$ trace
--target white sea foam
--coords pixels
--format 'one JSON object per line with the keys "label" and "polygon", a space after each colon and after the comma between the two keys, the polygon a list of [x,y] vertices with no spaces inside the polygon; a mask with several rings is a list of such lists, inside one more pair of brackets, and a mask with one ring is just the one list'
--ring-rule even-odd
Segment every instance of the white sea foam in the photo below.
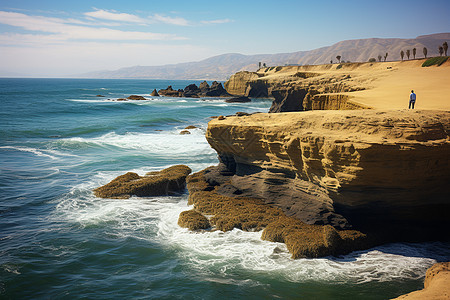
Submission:
{"label": "white sea foam", "polygon": [[154,154],[168,156],[189,157],[197,155],[215,155],[215,152],[210,147],[205,138],[201,129],[191,130],[191,134],[187,135],[180,135],[178,130],[170,132],[150,133],[140,133],[132,132],[124,134],[116,134],[114,131],[99,137],[89,138],[84,138],[78,137],[63,139],[60,141],[65,144],[77,143],[92,144],[104,147],[108,146],[121,148],[129,150],[131,149],[144,151],[149,154]]}
{"label": "white sea foam", "polygon": [[287,280],[294,282],[315,281],[325,281],[362,283],[374,281],[390,281],[396,279],[416,279],[422,277],[429,266],[437,260],[423,256],[417,256],[418,250],[423,246],[419,245],[393,244],[364,251],[355,252],[339,258],[301,259],[295,260],[291,259],[285,245],[281,243],[274,243],[260,240],[261,232],[246,232],[236,229],[225,233],[220,231],[208,232],[193,232],[177,227],[178,213],[184,209],[180,208],[164,211],[161,218],[158,234],[162,240],[166,240],[170,244],[178,244],[182,250],[180,254],[192,267],[208,273],[217,268],[224,275],[231,274],[237,269],[243,269],[253,271],[260,271],[277,278],[281,276]]}
{"label": "white sea foam", "polygon": [[52,155],[48,153],[56,154],[60,155],[60,152],[51,150],[42,150],[34,148],[18,146],[1,146],[0,149],[10,149],[19,151],[32,153],[36,155],[37,156],[46,157],[52,159],[57,159],[57,157],[53,155]]}
{"label": "white sea foam", "polygon": [[[121,199],[99,199],[93,196],[91,190],[107,182],[120,173],[99,173],[87,182],[72,188],[71,192],[58,201],[56,216],[78,224],[82,227],[105,227],[109,234],[119,237],[130,237],[158,242],[164,247],[175,249],[182,260],[198,273],[211,280],[231,279],[242,271],[262,272],[266,275],[295,282],[318,281],[322,282],[331,281],[337,283],[352,283],[381,282],[402,279],[417,279],[422,277],[429,266],[436,262],[439,244],[391,244],[364,251],[355,252],[338,258],[330,257],[315,259],[291,259],[285,245],[261,240],[261,232],[246,232],[236,229],[228,232],[214,231],[192,232],[177,225],[178,216],[183,211],[189,209],[186,195],[177,197],[157,197]],[[444,259],[449,253],[442,253]]]}

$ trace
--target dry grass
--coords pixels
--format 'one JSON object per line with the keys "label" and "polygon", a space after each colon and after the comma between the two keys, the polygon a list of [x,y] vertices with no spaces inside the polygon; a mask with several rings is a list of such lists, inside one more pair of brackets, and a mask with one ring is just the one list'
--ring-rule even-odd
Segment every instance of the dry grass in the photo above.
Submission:
{"label": "dry grass", "polygon": [[103,198],[109,198],[126,199],[133,195],[140,196],[154,196],[171,194],[184,190],[185,186],[185,180],[191,171],[191,169],[184,165],[176,165],[158,172],[151,172],[142,177],[135,173],[129,172],[116,178],[107,184],[94,190],[95,196]]}

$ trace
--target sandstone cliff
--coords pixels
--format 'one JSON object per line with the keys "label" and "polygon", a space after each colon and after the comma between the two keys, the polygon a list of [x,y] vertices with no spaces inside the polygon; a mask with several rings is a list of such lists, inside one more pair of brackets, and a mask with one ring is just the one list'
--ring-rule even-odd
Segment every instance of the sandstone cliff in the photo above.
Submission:
{"label": "sandstone cliff", "polygon": [[443,262],[441,263],[437,263],[428,269],[426,273],[426,277],[424,283],[424,289],[417,291],[395,298],[397,300],[403,299],[410,300],[432,299],[437,300],[446,300],[450,299],[450,262]]}
{"label": "sandstone cliff", "polygon": [[447,98],[450,93],[450,61],[439,67],[423,68],[422,64],[425,60],[366,63],[353,63],[307,66],[280,66],[260,69],[256,72],[239,72],[232,76],[225,84],[225,88],[232,94],[253,97],[271,97],[275,99],[269,112],[282,112],[327,109],[365,109],[369,108],[394,109],[405,108],[410,90],[414,88],[420,96],[417,102],[418,108],[435,109],[450,109],[450,103]]}
{"label": "sandstone cliff", "polygon": [[206,137],[211,146],[217,151],[223,166],[233,175],[231,181],[233,188],[227,188],[229,192],[265,199],[266,203],[280,207],[286,215],[296,217],[309,224],[330,224],[338,228],[347,228],[351,226],[364,232],[373,232],[383,235],[385,240],[417,240],[442,238],[442,232],[448,228],[450,222],[445,212],[449,211],[450,174],[449,170],[450,150],[449,132],[450,126],[450,112],[434,111],[392,111],[361,110],[357,111],[316,111],[297,113],[263,114],[212,120],[209,124]]}

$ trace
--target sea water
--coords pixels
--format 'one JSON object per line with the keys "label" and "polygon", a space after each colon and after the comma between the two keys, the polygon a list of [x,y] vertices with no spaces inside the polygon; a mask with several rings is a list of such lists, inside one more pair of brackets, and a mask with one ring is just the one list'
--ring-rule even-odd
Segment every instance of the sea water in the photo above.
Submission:
{"label": "sea water", "polygon": [[[272,103],[266,99],[254,99],[249,103],[225,103],[223,98],[189,98],[151,97],[149,92],[172,85],[176,90],[196,81],[45,79],[0,79],[0,299],[148,299],[152,298],[165,299],[386,299],[421,288],[426,269],[436,262],[450,260],[450,245],[445,243],[390,244],[338,257],[292,260],[284,244],[261,241],[261,232],[246,232],[236,229],[229,232],[191,232],[176,225],[179,213],[189,209],[186,193],[178,196],[132,198],[125,200],[95,198],[92,190],[129,171],[142,175],[149,171],[156,171],[175,164],[186,164],[196,171],[218,163],[216,152],[210,148],[204,136],[210,116],[227,115],[240,111],[251,112],[266,112]],[[115,101],[132,94],[142,95],[149,100]],[[197,126],[187,135],[179,135],[180,131],[190,125]]]}

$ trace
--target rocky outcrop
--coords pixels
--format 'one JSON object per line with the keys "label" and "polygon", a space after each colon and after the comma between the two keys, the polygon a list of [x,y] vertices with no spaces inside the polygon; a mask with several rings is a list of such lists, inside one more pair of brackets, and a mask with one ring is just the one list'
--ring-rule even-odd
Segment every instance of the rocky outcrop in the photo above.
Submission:
{"label": "rocky outcrop", "polygon": [[181,192],[185,189],[185,178],[191,173],[191,169],[184,165],[176,165],[160,171],[147,173],[144,177],[132,172],[129,172],[116,178],[109,183],[94,190],[95,196],[102,198],[108,198],[125,199],[134,195],[139,197],[152,196],[168,195]]}
{"label": "rocky outcrop", "polygon": [[424,284],[424,289],[417,291],[415,291],[405,295],[403,295],[395,299],[415,300],[430,299],[442,300],[446,299],[450,299],[450,262],[443,262],[435,264],[427,270],[425,279]]}
{"label": "rocky outcrop", "polygon": [[236,97],[225,100],[225,102],[230,103],[242,103],[251,102],[251,99],[247,97],[243,96],[239,97]]}
{"label": "rocky outcrop", "polygon": [[203,94],[207,97],[227,97],[231,95],[223,88],[222,84],[216,81],[215,81],[211,84],[210,88]]}
{"label": "rocky outcrop", "polygon": [[174,90],[171,85],[166,88],[167,89],[162,89],[158,91],[159,95],[163,96],[172,97],[182,97],[183,95],[183,90]]}
{"label": "rocky outcrop", "polygon": [[248,96],[246,95],[248,84],[254,80],[258,79],[261,75],[255,72],[242,71],[232,75],[228,81],[226,81],[224,85],[227,92],[233,95]]}
{"label": "rocky outcrop", "polygon": [[191,84],[187,86],[184,89],[183,93],[183,97],[189,97],[198,98],[201,93],[201,90],[195,84]]}
{"label": "rocky outcrop", "polygon": [[206,81],[205,81],[200,84],[199,88],[196,84],[191,84],[187,86],[183,89],[175,90],[170,86],[166,89],[159,90],[159,94],[163,96],[176,97],[186,97],[190,98],[209,97],[227,97],[231,96],[223,87],[221,83],[214,81],[210,87]]}
{"label": "rocky outcrop", "polygon": [[146,100],[146,98],[142,96],[136,95],[130,95],[130,96],[126,98],[129,100]]}
{"label": "rocky outcrop", "polygon": [[150,95],[154,97],[159,97],[159,95],[156,89],[154,89]]}
{"label": "rocky outcrop", "polygon": [[[193,205],[194,209],[180,214],[179,225],[187,228],[191,223],[193,229],[197,229],[197,223],[201,222],[207,226],[205,214],[210,216],[209,221],[213,228],[223,231],[229,231],[235,228],[247,231],[263,230],[262,239],[275,242],[285,242],[293,258],[314,257],[343,254],[368,247],[370,243],[366,235],[354,230],[336,230],[331,226],[309,225],[293,217],[286,216],[280,208],[271,205],[260,199],[252,197],[243,197],[242,195],[226,196],[219,191],[228,185],[227,181],[233,174],[220,166],[208,168],[200,172],[193,174],[186,179],[189,192],[189,204]],[[193,219],[188,222],[183,221],[188,218]]]}
{"label": "rocky outcrop", "polygon": [[232,176],[229,187],[217,191],[225,195],[236,194],[243,196],[253,196],[282,209],[285,215],[293,216],[308,224],[329,224],[337,228],[351,227],[380,236],[385,240],[408,240],[412,241],[442,239],[444,231],[450,224],[446,211],[450,209],[449,192],[450,143],[448,134],[450,127],[450,113],[435,111],[390,111],[360,110],[356,111],[315,111],[298,113],[264,114],[211,120],[206,135],[209,144],[218,152],[222,164]]}

